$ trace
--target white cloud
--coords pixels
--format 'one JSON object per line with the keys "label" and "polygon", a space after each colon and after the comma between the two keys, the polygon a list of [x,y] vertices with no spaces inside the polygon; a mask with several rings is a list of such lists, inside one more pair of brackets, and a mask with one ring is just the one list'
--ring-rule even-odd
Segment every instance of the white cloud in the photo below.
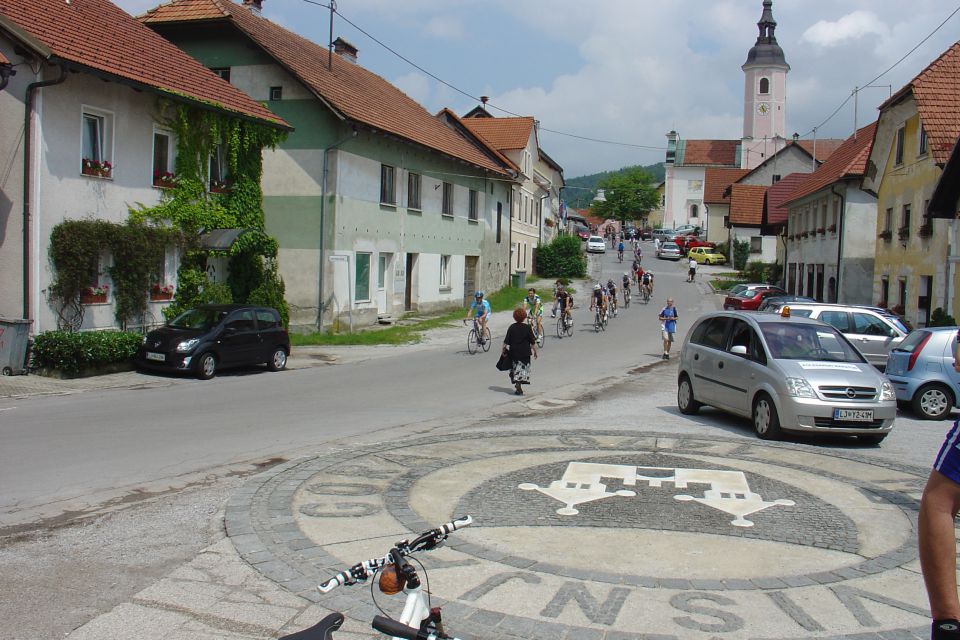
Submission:
{"label": "white cloud", "polygon": [[427,105],[431,103],[432,99],[431,82],[428,77],[419,72],[411,72],[411,73],[395,78],[392,83],[411,98],[421,104]]}
{"label": "white cloud", "polygon": [[861,10],[848,14],[833,22],[820,20],[805,31],[801,39],[822,47],[833,47],[863,38],[869,35],[875,35],[886,39],[890,34],[890,30],[877,15],[870,11]]}
{"label": "white cloud", "polygon": [[429,35],[440,38],[453,40],[462,38],[465,34],[465,30],[461,21],[455,18],[446,16],[435,16],[430,19],[424,27],[424,31]]}

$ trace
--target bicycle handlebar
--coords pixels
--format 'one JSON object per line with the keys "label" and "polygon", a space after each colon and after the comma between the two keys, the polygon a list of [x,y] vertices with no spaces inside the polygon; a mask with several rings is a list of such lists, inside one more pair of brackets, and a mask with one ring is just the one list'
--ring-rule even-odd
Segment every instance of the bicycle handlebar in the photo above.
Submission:
{"label": "bicycle handlebar", "polygon": [[[411,541],[403,540],[399,542],[391,549],[396,548],[403,557],[415,552],[433,549],[445,540],[449,534],[472,524],[474,519],[468,515],[422,533]],[[392,562],[391,552],[382,557],[370,559],[357,564],[350,568],[341,572],[317,586],[320,592],[327,593],[340,586],[350,585],[366,580],[383,567]]]}
{"label": "bicycle handlebar", "polygon": [[389,618],[379,615],[375,615],[372,622],[372,627],[376,630],[388,636],[397,638],[403,638],[409,640],[427,640],[437,637],[426,631],[422,631],[416,628],[408,626]]}

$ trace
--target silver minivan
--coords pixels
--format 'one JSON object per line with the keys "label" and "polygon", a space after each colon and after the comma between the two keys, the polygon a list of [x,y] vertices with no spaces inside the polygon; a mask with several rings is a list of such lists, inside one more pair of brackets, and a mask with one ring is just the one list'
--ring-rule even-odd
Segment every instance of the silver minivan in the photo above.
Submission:
{"label": "silver minivan", "polygon": [[899,318],[876,308],[853,305],[845,305],[822,303],[796,303],[787,305],[791,315],[808,317],[816,319],[831,325],[839,330],[862,352],[869,362],[881,370],[885,368],[889,352],[901,342],[910,331]]}
{"label": "silver minivan", "polygon": [[784,317],[774,314],[737,311],[708,313],[698,319],[687,334],[681,350],[678,378],[678,407],[683,414],[695,414],[703,404],[751,419],[756,433],[762,439],[776,439],[784,432],[852,435],[874,444],[881,442],[892,429],[897,408],[894,388],[838,330],[828,324],[802,317]]}

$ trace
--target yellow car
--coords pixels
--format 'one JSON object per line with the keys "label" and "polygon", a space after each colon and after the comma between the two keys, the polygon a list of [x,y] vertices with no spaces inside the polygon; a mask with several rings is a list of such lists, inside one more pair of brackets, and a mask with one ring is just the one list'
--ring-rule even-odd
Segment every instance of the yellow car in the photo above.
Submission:
{"label": "yellow car", "polygon": [[728,259],[722,254],[716,253],[714,250],[707,247],[694,247],[688,251],[688,257],[693,259],[699,264],[724,264]]}

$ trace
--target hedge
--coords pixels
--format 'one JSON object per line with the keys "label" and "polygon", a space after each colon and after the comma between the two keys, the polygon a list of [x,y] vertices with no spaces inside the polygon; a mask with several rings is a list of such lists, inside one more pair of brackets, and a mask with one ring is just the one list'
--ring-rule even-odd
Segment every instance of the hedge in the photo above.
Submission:
{"label": "hedge", "polygon": [[136,353],[143,339],[142,334],[130,332],[110,331],[80,332],[50,331],[36,335],[32,348],[32,367],[54,369],[70,374],[76,374],[85,369],[126,362],[132,359]]}
{"label": "hedge", "polygon": [[582,242],[577,236],[563,235],[555,238],[550,244],[542,245],[537,249],[536,259],[537,275],[548,278],[557,278],[561,277],[578,278],[585,276],[586,272],[586,260],[583,255]]}

